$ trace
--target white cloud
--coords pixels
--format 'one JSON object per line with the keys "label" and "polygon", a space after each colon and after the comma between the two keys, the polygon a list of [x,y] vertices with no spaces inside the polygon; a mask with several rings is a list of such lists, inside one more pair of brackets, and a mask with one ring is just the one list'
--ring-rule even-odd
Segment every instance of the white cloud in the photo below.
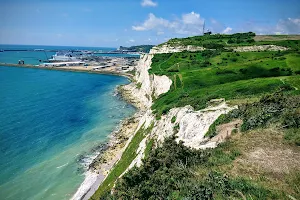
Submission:
{"label": "white cloud", "polygon": [[134,39],[130,39],[129,42],[134,43],[136,41]]}
{"label": "white cloud", "polygon": [[145,7],[156,7],[157,5],[157,3],[152,1],[153,0],[143,0],[141,3],[142,6]]}
{"label": "white cloud", "polygon": [[221,32],[225,34],[230,34],[233,29],[231,27],[227,27]]}
{"label": "white cloud", "polygon": [[[179,17],[175,17],[172,19],[167,19],[156,16],[152,13],[149,14],[147,19],[143,22],[134,26],[132,26],[132,30],[139,31],[152,31],[158,36],[164,35],[164,37],[181,37],[178,35],[190,36],[197,35],[201,35],[203,28],[204,20],[197,12],[193,12],[183,14]],[[239,25],[235,25],[233,28],[231,25],[226,25],[214,19],[210,19],[206,25],[205,30],[210,29],[213,33],[217,33],[230,34],[236,32],[246,32],[251,31],[256,33],[257,35],[262,34],[300,34],[300,18],[287,18],[285,19],[280,19],[277,23],[273,24],[262,22],[249,21]]]}
{"label": "white cloud", "polygon": [[200,18],[200,14],[194,13],[196,12],[190,12],[192,13],[184,14],[182,16],[182,22],[185,24],[189,24],[193,25],[202,24],[204,23],[204,20]]}
{"label": "white cloud", "polygon": [[166,28],[170,26],[170,22],[169,21],[162,18],[157,18],[154,14],[150,13],[147,20],[141,25],[137,26],[132,26],[132,29],[136,31],[143,31],[155,29],[160,28]]}
{"label": "white cloud", "polygon": [[276,27],[276,32],[280,32],[284,34],[300,34],[300,17],[299,19],[295,18],[296,19],[290,18],[283,20],[279,20]]}
{"label": "white cloud", "polygon": [[179,34],[195,35],[203,33],[202,32],[202,28],[204,21],[200,16],[201,15],[194,12],[184,14],[179,18],[172,21],[167,20],[167,19],[156,17],[154,14],[150,13],[147,19],[140,25],[136,26],[132,26],[132,29],[136,31],[145,31],[152,30],[156,31],[157,35],[161,35],[165,33],[165,31],[168,31]]}
{"label": "white cloud", "polygon": [[287,18],[285,19],[281,19],[275,24],[262,24],[255,22],[247,22],[243,24],[239,27],[235,28],[235,32],[246,32],[250,31],[254,32],[258,35],[273,34],[300,34],[300,18]]}

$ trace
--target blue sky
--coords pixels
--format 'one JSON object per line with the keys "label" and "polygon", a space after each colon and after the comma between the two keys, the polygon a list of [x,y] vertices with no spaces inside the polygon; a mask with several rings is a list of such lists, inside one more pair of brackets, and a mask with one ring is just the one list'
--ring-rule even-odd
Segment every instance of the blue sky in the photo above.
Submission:
{"label": "blue sky", "polygon": [[29,44],[52,45],[87,46],[116,47],[121,45],[126,46],[145,44],[158,44],[174,37],[184,37],[202,34],[202,28],[205,20],[206,28],[216,33],[230,33],[252,31],[258,34],[300,34],[300,0],[252,0],[246,1],[238,0],[123,0],[5,0],[0,0],[0,44]]}

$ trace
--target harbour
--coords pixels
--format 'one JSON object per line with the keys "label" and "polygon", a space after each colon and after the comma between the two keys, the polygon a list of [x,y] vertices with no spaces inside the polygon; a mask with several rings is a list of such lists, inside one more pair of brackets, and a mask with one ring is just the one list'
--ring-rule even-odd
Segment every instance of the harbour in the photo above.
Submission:
{"label": "harbour", "polygon": [[31,46],[17,46],[9,45],[4,48],[0,46],[2,50],[0,54],[0,66],[47,69],[48,70],[73,71],[84,72],[103,74],[111,74],[131,77],[131,70],[132,72],[140,56],[144,52],[133,52],[136,54],[132,55],[133,51],[120,50],[101,48],[89,48],[67,47]]}

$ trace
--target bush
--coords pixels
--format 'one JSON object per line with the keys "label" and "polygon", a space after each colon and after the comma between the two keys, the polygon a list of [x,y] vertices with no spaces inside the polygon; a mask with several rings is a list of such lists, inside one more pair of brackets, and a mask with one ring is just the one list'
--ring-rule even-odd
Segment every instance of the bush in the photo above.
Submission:
{"label": "bush", "polygon": [[290,112],[286,112],[283,117],[283,121],[282,123],[285,128],[300,128],[300,109],[296,109],[298,110],[294,110]]}
{"label": "bush", "polygon": [[260,127],[266,127],[269,123],[273,123],[277,122],[282,124],[283,128],[300,128],[300,96],[295,96],[289,97],[285,95],[281,92],[277,92],[270,95],[266,95],[261,98],[259,102],[241,105],[239,108],[239,112],[241,115],[242,120],[243,118],[242,131],[254,129]]}
{"label": "bush", "polygon": [[139,168],[135,167],[127,172],[116,184],[113,196],[117,199],[156,199],[160,198],[167,199],[173,192],[178,190],[178,184],[181,182],[186,182],[192,175],[188,168],[197,164],[205,163],[210,153],[199,150],[193,150],[183,145],[182,142],[178,143],[175,141],[176,137],[166,138],[162,146],[155,149],[156,150],[151,151],[147,159],[143,160],[143,165]]}
{"label": "bush", "polygon": [[295,129],[290,129],[286,131],[285,130],[285,134],[284,139],[289,142],[289,143],[294,144],[298,146],[300,146],[300,129],[298,128],[299,129],[293,128]]}
{"label": "bush", "polygon": [[231,70],[225,70],[227,69],[223,70],[218,70],[216,73],[216,75],[227,74],[235,74],[237,73]]}
{"label": "bush", "polygon": [[213,43],[207,43],[202,45],[204,46],[202,47],[209,49],[221,49],[225,46],[223,44]]}
{"label": "bush", "polygon": [[233,62],[235,62],[239,59],[235,58],[231,58],[232,63]]}
{"label": "bush", "polygon": [[171,123],[175,123],[176,119],[176,116],[173,116],[171,119]]}
{"label": "bush", "polygon": [[[143,161],[143,165],[139,168],[134,167],[130,170],[120,179],[116,183],[113,194],[106,194],[105,199],[196,199],[231,199],[235,197],[241,198],[241,192],[243,197],[249,197],[257,199],[277,198],[272,192],[258,185],[254,185],[251,181],[243,178],[231,178],[225,174],[211,169],[212,165],[219,165],[224,163],[224,158],[228,158],[228,162],[232,162],[238,155],[240,155],[238,151],[227,151],[228,144],[222,144],[215,149],[203,151],[201,150],[194,150],[186,147],[180,142],[175,142],[176,137],[166,138],[162,146],[152,150],[147,158]],[[200,167],[209,171],[200,179],[195,177],[195,173],[193,173],[194,166]]]}

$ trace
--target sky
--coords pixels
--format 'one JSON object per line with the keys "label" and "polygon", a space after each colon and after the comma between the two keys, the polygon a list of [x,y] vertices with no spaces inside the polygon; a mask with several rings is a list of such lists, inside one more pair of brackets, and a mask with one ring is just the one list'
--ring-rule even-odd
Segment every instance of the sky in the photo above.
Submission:
{"label": "sky", "polygon": [[63,46],[115,47],[148,44],[158,44],[166,41],[171,38],[178,38],[199,35],[203,33],[203,26],[205,22],[205,29],[213,32],[226,34],[251,31],[257,34],[300,34],[300,0],[194,0],[0,0],[0,44],[58,45]]}

